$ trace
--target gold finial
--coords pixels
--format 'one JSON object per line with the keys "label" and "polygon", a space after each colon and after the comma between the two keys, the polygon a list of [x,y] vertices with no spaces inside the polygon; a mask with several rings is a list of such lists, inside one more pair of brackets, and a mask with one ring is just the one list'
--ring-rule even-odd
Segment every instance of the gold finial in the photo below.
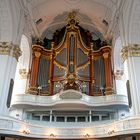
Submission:
{"label": "gold finial", "polygon": [[75,25],[79,23],[79,21],[80,20],[76,19],[76,13],[77,15],[76,11],[71,11],[73,12],[70,12],[67,19],[66,18],[67,24],[68,25]]}
{"label": "gold finial", "polygon": [[76,15],[76,11],[73,11],[69,13],[68,18],[71,19],[75,19]]}

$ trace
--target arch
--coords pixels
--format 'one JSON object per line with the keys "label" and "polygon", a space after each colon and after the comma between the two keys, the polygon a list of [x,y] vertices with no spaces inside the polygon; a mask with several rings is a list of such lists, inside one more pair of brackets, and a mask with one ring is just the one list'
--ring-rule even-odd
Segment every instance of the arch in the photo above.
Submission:
{"label": "arch", "polygon": [[113,54],[114,52],[114,66],[115,80],[116,90],[117,94],[127,95],[126,84],[126,80],[125,76],[127,74],[125,73],[124,72],[125,67],[123,62],[121,58],[121,55],[122,43],[120,35],[116,40],[115,43],[114,50]]}
{"label": "arch", "polygon": [[19,59],[16,70],[15,81],[13,92],[13,96],[15,94],[24,94],[26,90],[27,78],[29,69],[30,61],[30,48],[28,38],[24,35],[22,35],[20,44],[20,48],[22,52],[22,55]]}
{"label": "arch", "polygon": [[13,33],[12,27],[13,25],[11,13],[13,12],[11,12],[11,8],[9,2],[10,1],[4,0],[0,2],[1,3],[0,12],[1,13],[0,16],[1,23],[0,21],[1,26],[0,31],[0,42],[11,42],[12,40],[12,31]]}
{"label": "arch", "polygon": [[124,68],[123,69],[124,65],[123,67],[123,62],[121,58],[121,54],[120,53],[122,48],[122,44],[120,36],[116,39],[114,47],[114,53],[113,51],[114,55],[114,71],[119,70],[123,70]]}
{"label": "arch", "polygon": [[140,17],[139,19],[140,13],[140,9],[139,11],[140,7],[140,1],[139,0],[135,0],[133,3],[131,10],[131,16],[129,22],[130,22],[129,27],[129,34],[128,32],[129,40],[129,44],[140,44]]}

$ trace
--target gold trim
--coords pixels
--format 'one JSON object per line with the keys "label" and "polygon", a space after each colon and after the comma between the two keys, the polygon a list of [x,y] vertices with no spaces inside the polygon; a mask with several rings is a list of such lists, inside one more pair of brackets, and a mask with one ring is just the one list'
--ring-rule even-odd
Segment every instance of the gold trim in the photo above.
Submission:
{"label": "gold trim", "polygon": [[67,19],[66,20],[68,26],[68,23],[71,28],[75,26],[77,24],[79,24],[79,21],[76,17],[76,13],[77,15],[76,11],[71,11],[73,12],[70,12]]}
{"label": "gold trim", "polygon": [[55,59],[53,63],[59,68],[63,69],[67,71],[67,67],[65,67],[60,64],[59,64]]}
{"label": "gold trim", "polygon": [[0,42],[0,55],[6,55],[11,56],[15,58],[16,58],[17,62],[18,60],[18,59],[21,55],[22,54],[21,50],[18,45],[15,45],[10,42]]}
{"label": "gold trim", "polygon": [[128,57],[140,57],[140,44],[130,44],[130,45],[123,47],[121,51],[121,55],[124,62],[127,58],[128,60]]}
{"label": "gold trim", "polygon": [[107,52],[103,53],[104,60],[105,58],[106,60],[109,56],[109,54],[110,53]]}
{"label": "gold trim", "polygon": [[82,65],[77,68],[77,71],[81,69],[85,69],[90,63],[89,61],[87,62],[86,63]]}
{"label": "gold trim", "polygon": [[36,52],[34,52],[35,56],[35,57],[39,58],[41,56],[41,52],[34,51]]}

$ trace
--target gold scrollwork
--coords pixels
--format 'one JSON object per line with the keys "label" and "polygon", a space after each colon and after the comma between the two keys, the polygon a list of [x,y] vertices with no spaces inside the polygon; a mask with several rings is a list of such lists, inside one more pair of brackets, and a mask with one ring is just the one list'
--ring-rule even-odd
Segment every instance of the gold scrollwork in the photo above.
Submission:
{"label": "gold scrollwork", "polygon": [[121,55],[124,62],[128,57],[140,57],[140,44],[133,44],[126,46],[122,48],[121,53]]}
{"label": "gold scrollwork", "polygon": [[91,63],[89,61],[87,62],[86,63],[82,65],[77,68],[77,71],[83,69],[84,69]]}
{"label": "gold scrollwork", "polygon": [[63,69],[67,71],[67,67],[63,66],[56,61],[54,61],[54,64],[59,68]]}
{"label": "gold scrollwork", "polygon": [[16,58],[17,61],[18,59],[21,55],[22,53],[18,45],[15,45],[10,42],[0,42],[0,55],[8,55]]}

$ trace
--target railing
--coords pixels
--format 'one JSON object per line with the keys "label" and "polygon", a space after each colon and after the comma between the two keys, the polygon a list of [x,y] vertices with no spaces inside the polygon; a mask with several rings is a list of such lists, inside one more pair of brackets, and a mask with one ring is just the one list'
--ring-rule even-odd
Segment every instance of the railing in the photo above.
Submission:
{"label": "railing", "polygon": [[71,123],[71,125],[55,125],[57,126],[51,125],[50,127],[50,122],[48,125],[44,126],[31,124],[32,123],[25,122],[22,120],[17,120],[13,118],[7,117],[0,117],[0,133],[5,135],[7,134],[21,136],[36,138],[88,138],[99,138],[116,136],[121,135],[132,134],[136,133],[140,133],[140,116],[136,116],[138,117],[131,117],[127,119],[121,120],[119,121],[109,122],[105,124],[99,125],[91,125],[91,123],[84,123],[84,125],[80,124],[79,126],[78,124],[74,125],[72,125],[76,123]]}
{"label": "railing", "polygon": [[12,106],[15,107],[21,105],[26,105],[31,106],[29,105],[36,106],[50,106],[60,104],[64,104],[71,103],[72,105],[77,104],[81,104],[87,106],[100,106],[117,105],[128,105],[128,101],[127,96],[123,95],[119,95],[115,94],[104,96],[99,96],[93,97],[95,96],[89,96],[73,90],[69,90],[69,91],[62,92],[62,93],[51,96],[42,96],[27,94],[21,94],[15,95],[15,96],[12,101]]}

